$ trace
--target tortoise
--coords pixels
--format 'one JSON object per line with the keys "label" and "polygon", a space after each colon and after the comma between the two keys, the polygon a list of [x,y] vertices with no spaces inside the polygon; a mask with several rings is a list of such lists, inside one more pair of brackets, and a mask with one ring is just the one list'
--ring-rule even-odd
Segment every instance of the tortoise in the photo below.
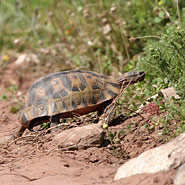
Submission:
{"label": "tortoise", "polygon": [[[33,127],[45,122],[49,122],[55,124],[53,125],[60,123],[60,118],[65,118],[72,117],[75,115],[82,115],[97,111],[100,116],[103,113],[105,109],[113,100],[119,93],[122,86],[135,83],[144,79],[145,73],[142,71],[138,71],[128,72],[116,79],[112,77],[99,74],[95,72],[89,71],[62,71],[64,72],[53,73],[46,76],[40,78],[33,83],[28,90],[26,94],[25,99],[19,119],[21,126],[18,130],[13,136],[13,138],[21,137],[26,129],[33,131]],[[107,119],[105,120],[112,121]]]}

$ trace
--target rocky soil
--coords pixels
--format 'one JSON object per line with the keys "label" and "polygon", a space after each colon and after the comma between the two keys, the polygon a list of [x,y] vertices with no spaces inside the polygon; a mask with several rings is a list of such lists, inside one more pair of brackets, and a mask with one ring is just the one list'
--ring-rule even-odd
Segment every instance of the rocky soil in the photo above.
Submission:
{"label": "rocky soil", "polygon": [[[164,140],[160,139],[158,130],[148,131],[141,126],[150,122],[150,115],[145,113],[140,116],[134,116],[128,119],[116,119],[110,128],[113,132],[125,129],[125,133],[121,139],[121,144],[114,145],[113,147],[105,141],[101,147],[92,147],[87,149],[71,150],[59,148],[52,142],[52,138],[62,130],[48,133],[45,131],[39,131],[32,133],[28,131],[20,138],[15,141],[10,141],[9,139],[12,134],[19,126],[18,118],[19,112],[13,113],[16,108],[19,107],[23,99],[22,97],[28,88],[35,79],[51,72],[55,72],[51,66],[47,68],[42,69],[42,66],[31,65],[27,64],[21,66],[10,63],[0,68],[0,97],[5,97],[0,100],[0,154],[0,185],[21,185],[25,184],[36,185],[44,184],[63,185],[67,184],[74,185],[91,185],[95,184],[100,185],[106,184],[119,185],[150,185],[169,185],[173,184],[173,180],[176,172],[173,170],[169,172],[163,172],[152,174],[142,174],[122,179],[117,181],[113,181],[116,172],[119,166],[120,166],[130,159],[136,157],[143,152],[147,150],[163,144]],[[71,126],[70,124],[64,129],[78,125],[79,126],[88,124],[87,122],[78,124],[71,120]],[[18,85],[18,90],[11,90],[9,87]]]}

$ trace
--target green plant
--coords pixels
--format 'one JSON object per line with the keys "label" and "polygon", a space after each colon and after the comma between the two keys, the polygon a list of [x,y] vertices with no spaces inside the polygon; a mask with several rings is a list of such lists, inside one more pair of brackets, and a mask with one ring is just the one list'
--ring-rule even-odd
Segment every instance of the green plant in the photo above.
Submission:
{"label": "green plant", "polygon": [[175,122],[181,125],[175,132],[179,132],[183,127],[185,118],[184,114],[185,110],[185,100],[184,102],[185,94],[184,88],[185,76],[185,52],[184,54],[185,48],[185,24],[183,21],[181,24],[173,25],[166,28],[166,33],[162,36],[160,40],[156,41],[149,41],[144,51],[145,56],[140,59],[138,67],[145,70],[147,72],[146,76],[145,87],[144,93],[149,97],[158,93],[162,89],[169,87],[174,87],[179,95],[179,99],[172,98],[169,100],[163,98],[165,97],[160,97],[154,100],[156,105],[160,108],[160,112],[165,113],[165,117],[160,120],[163,125],[162,134],[169,135],[173,133],[171,123]]}
{"label": "green plant", "polygon": [[19,106],[14,106],[10,107],[10,112],[14,114],[18,112],[19,111],[21,107]]}
{"label": "green plant", "polygon": [[185,122],[180,124],[179,123],[177,130],[178,133],[182,133],[185,132]]}
{"label": "green plant", "polygon": [[46,129],[50,128],[50,122],[45,122],[47,123],[42,123],[40,126],[39,130],[48,130]]}
{"label": "green plant", "polygon": [[125,135],[125,133],[124,129],[119,130],[117,133],[117,131],[115,132],[111,132],[113,131],[109,128],[107,129],[108,133],[107,131],[108,135],[108,139],[110,140],[111,144],[120,143],[120,139]]}
{"label": "green plant", "polygon": [[158,41],[157,42],[153,41],[149,41],[145,49],[145,52],[146,56],[142,58],[140,62],[140,66],[138,67],[142,68],[147,71],[148,75],[147,74],[147,79],[150,84],[155,84],[155,86],[148,87],[148,89],[155,89],[155,91],[170,86],[174,86],[177,90],[178,94],[182,96],[180,97],[185,97],[185,92],[183,89],[183,83],[185,80],[185,70],[184,72],[185,64],[185,52],[184,54],[185,46],[185,39],[184,41],[185,35],[185,24],[182,24],[182,26],[176,25],[178,26],[170,26],[166,31],[166,32],[162,38]]}
{"label": "green plant", "polygon": [[17,92],[18,91],[18,87],[19,86],[16,85],[8,87],[8,90],[12,92]]}
{"label": "green plant", "polygon": [[20,101],[15,105],[10,107],[10,109],[9,109],[11,113],[15,114],[16,113],[21,109],[22,105],[21,101]]}
{"label": "green plant", "polygon": [[8,97],[4,92],[0,98],[0,100],[4,100],[8,99]]}

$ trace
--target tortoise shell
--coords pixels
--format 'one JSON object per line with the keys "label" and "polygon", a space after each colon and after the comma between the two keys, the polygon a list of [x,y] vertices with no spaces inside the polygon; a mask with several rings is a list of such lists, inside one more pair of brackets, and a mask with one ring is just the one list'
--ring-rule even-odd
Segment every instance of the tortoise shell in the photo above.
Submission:
{"label": "tortoise shell", "polygon": [[33,83],[26,94],[25,101],[22,112],[20,116],[20,122],[23,128],[29,128],[30,122],[34,122],[34,125],[38,125],[38,124],[49,120],[49,117],[57,115],[60,117],[71,117],[75,114],[80,115],[86,114],[90,112],[96,111],[100,109],[103,103],[114,98],[120,91],[120,86],[119,81],[113,78],[113,77],[101,75],[95,72],[89,71],[65,71],[48,75],[39,79]]}

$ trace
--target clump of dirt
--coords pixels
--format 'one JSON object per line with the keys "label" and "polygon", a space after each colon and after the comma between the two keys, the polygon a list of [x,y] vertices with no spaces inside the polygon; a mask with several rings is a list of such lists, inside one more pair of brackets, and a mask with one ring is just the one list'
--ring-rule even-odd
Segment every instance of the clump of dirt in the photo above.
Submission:
{"label": "clump of dirt", "polygon": [[[150,128],[151,119],[151,115],[148,113],[139,114],[131,117],[125,120],[118,117],[108,129],[106,135],[107,140],[104,142],[102,147],[97,148],[93,147],[85,150],[69,150],[56,147],[51,141],[54,136],[61,130],[55,132],[39,131],[33,133],[26,131],[22,137],[12,141],[8,140],[8,139],[19,126],[18,117],[18,113],[15,114],[11,112],[11,107],[16,107],[22,101],[22,97],[28,88],[35,79],[43,74],[33,66],[25,66],[19,69],[13,63],[7,65],[0,70],[0,81],[1,85],[0,90],[0,98],[4,93],[7,97],[0,99],[0,124],[1,128],[0,133],[0,184],[23,184],[28,183],[33,185],[38,184],[65,184],[75,185],[108,184],[118,185],[129,184],[131,185],[138,184],[146,185],[151,184],[156,184],[160,185],[165,184],[173,184],[173,179],[176,171],[167,172],[163,172],[155,174],[147,174],[139,175],[129,178],[123,179],[113,183],[114,176],[119,166],[132,158],[136,157],[143,152],[162,144],[164,140],[160,138],[160,129]],[[17,86],[20,88],[15,93],[7,89],[11,86]],[[52,69],[47,69],[45,73],[50,73]],[[74,126],[75,123],[70,123],[70,127]],[[114,136],[119,136],[119,140]],[[144,126],[148,124],[148,128]]]}

